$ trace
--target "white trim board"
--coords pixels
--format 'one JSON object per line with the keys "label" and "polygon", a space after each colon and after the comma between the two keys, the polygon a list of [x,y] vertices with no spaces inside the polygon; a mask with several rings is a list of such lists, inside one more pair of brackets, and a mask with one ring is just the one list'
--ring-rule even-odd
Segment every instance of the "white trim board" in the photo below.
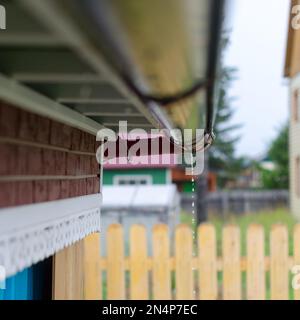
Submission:
{"label": "white trim board", "polygon": [[52,255],[66,247],[84,238],[88,235],[95,232],[100,232],[100,211],[102,200],[101,194],[91,195],[50,202],[43,203],[10,208],[0,210],[0,265],[5,267],[7,276],[10,276]]}
{"label": "white trim board", "polygon": [[12,79],[7,78],[2,74],[0,74],[0,99],[12,104],[15,106],[25,110],[31,112],[47,117],[54,120],[71,126],[92,134],[96,135],[98,131],[104,127],[95,121],[77,112],[36,92]]}

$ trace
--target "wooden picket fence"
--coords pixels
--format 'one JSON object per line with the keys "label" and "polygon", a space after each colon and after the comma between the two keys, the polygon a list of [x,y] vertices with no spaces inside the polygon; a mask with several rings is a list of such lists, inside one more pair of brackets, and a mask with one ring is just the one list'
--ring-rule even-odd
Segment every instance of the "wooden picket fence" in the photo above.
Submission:
{"label": "wooden picket fence", "polygon": [[[116,224],[110,226],[107,232],[107,256],[100,259],[100,269],[106,272],[106,281],[107,299],[191,299],[212,300],[217,299],[232,300],[249,299],[262,300],[266,299],[267,284],[266,275],[270,271],[270,299],[275,300],[284,300],[289,299],[289,292],[292,284],[290,274],[294,265],[300,265],[300,224],[294,228],[294,255],[289,257],[289,238],[287,226],[281,225],[274,225],[271,230],[270,239],[270,256],[265,256],[265,233],[263,227],[259,225],[250,225],[247,231],[246,248],[247,256],[241,257],[241,242],[240,229],[234,225],[224,227],[222,235],[222,256],[217,256],[217,243],[215,226],[208,224],[199,225],[197,232],[197,239],[193,239],[192,229],[185,225],[179,225],[176,229],[173,244],[170,239],[167,225],[156,225],[153,230],[152,237],[152,256],[148,256],[146,230],[143,225],[133,225],[130,231],[129,257],[124,256],[124,243],[123,226]],[[300,299],[300,290],[294,291],[294,299]],[[245,297],[242,293],[243,280],[246,286]],[[243,271],[246,275],[246,280],[242,276]],[[126,278],[126,272],[130,274]]]}

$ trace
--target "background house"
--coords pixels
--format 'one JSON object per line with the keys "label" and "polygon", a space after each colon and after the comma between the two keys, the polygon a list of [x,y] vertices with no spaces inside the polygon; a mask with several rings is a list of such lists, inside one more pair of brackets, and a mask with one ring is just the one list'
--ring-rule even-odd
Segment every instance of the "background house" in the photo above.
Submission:
{"label": "background house", "polygon": [[108,163],[104,165],[103,181],[103,185],[163,185],[172,183],[172,170],[176,165],[176,155],[164,155],[162,156],[158,155],[149,157],[145,156],[133,158],[132,161],[125,159],[113,164]]}
{"label": "background house", "polygon": [[[289,135],[290,168],[290,207],[294,215],[300,218],[300,58],[300,29],[296,30],[292,28],[292,20],[293,16],[292,13],[289,23],[289,30],[287,48],[285,70],[285,76],[290,79],[290,91],[289,128],[290,126]],[[300,4],[298,0],[293,0],[291,3],[292,6]]]}

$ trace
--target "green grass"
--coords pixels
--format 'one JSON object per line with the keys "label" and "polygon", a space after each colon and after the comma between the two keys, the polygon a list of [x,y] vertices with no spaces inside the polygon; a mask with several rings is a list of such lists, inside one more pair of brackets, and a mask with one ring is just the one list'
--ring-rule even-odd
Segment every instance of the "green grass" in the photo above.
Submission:
{"label": "green grass", "polygon": [[296,222],[293,216],[285,209],[278,209],[273,211],[242,215],[243,216],[229,216],[227,220],[214,217],[210,217],[210,221],[215,225],[217,231],[218,247],[220,253],[220,246],[222,234],[222,230],[223,226],[229,223],[239,225],[241,232],[241,250],[242,255],[246,255],[246,236],[247,230],[249,225],[254,224],[259,224],[263,226],[265,231],[265,254],[269,256],[270,248],[269,242],[270,238],[270,232],[273,224],[283,224],[288,227],[289,235],[289,253],[292,254],[292,230]]}
{"label": "green grass", "polygon": [[[216,228],[217,244],[217,251],[219,255],[221,255],[222,233],[223,227],[229,224],[234,224],[240,227],[241,235],[241,254],[244,255],[246,254],[246,236],[247,230],[249,225],[254,224],[259,224],[263,226],[265,231],[265,254],[268,255],[269,253],[269,238],[270,232],[272,225],[277,224],[285,224],[288,228],[290,240],[289,243],[289,253],[292,254],[292,233],[293,228],[296,223],[295,218],[291,215],[287,209],[275,209],[277,210],[241,215],[230,215],[230,214],[225,217],[213,215],[210,215],[208,221],[213,224]],[[196,227],[192,224],[192,217],[190,213],[183,212],[181,215],[181,223],[189,224],[192,228]]]}

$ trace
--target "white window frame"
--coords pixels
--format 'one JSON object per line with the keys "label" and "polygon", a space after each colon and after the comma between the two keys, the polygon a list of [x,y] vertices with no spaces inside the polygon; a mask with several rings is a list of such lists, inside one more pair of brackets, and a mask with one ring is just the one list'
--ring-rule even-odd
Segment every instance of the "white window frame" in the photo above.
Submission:
{"label": "white window frame", "polygon": [[299,122],[300,112],[300,97],[299,95],[300,93],[298,88],[297,88],[293,90],[292,97],[292,112],[291,117],[294,122]]}
{"label": "white window frame", "polygon": [[[135,185],[141,185],[141,183],[139,183],[143,180],[146,181],[146,185],[150,185],[153,184],[153,179],[151,175],[115,175],[113,178],[113,184],[116,185],[121,185],[121,181],[125,181],[128,180],[128,183],[122,185],[130,185],[129,181],[133,180],[136,182]],[[145,185],[144,183],[143,185]]]}

